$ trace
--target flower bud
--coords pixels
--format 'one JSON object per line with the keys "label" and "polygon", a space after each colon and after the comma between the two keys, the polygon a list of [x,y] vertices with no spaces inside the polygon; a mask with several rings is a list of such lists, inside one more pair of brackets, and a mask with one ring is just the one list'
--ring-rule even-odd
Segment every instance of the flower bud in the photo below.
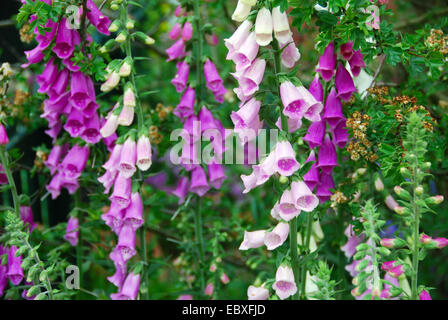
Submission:
{"label": "flower bud", "polygon": [[285,184],[288,183],[289,180],[288,177],[284,176],[280,176],[279,181],[281,184]]}
{"label": "flower bud", "polygon": [[255,24],[255,28],[256,42],[261,46],[265,46],[269,44],[272,40],[273,25],[271,13],[267,8],[263,7],[258,12]]}
{"label": "flower bud", "polygon": [[381,179],[379,177],[375,180],[374,185],[376,190],[380,192],[384,190],[384,185]]}
{"label": "flower bud", "polygon": [[105,83],[101,85],[101,86],[100,90],[103,92],[109,92],[117,86],[120,80],[120,77],[118,73],[114,71],[114,72],[111,73]]}
{"label": "flower bud", "polygon": [[146,45],[151,45],[155,43],[155,40],[144,33],[142,32],[136,32],[135,35],[139,41],[143,42]]}
{"label": "flower bud", "polygon": [[118,35],[115,39],[116,42],[121,43],[125,42],[127,39],[127,33],[124,31],[123,31],[118,34]]}
{"label": "flower bud", "polygon": [[110,32],[114,32],[118,31],[119,27],[120,27],[121,21],[117,19],[118,20],[116,20],[110,25],[108,29]]}
{"label": "flower bud", "polygon": [[439,195],[435,196],[429,197],[425,199],[426,204],[431,205],[437,205],[443,202],[444,198],[443,195]]}
{"label": "flower bud", "polygon": [[422,186],[418,186],[417,188],[416,186],[415,193],[415,194],[420,195],[422,195],[424,191],[423,187]]}
{"label": "flower bud", "polygon": [[124,107],[133,108],[136,106],[136,100],[134,90],[132,84],[128,83],[125,88],[124,96],[123,99],[123,103]]}
{"label": "flower bud", "polygon": [[394,192],[401,198],[408,201],[412,198],[411,197],[410,193],[401,187],[399,186],[395,186],[394,188]]}
{"label": "flower bud", "polygon": [[103,53],[105,53],[111,50],[115,45],[116,41],[113,39],[108,40],[100,49],[100,52]]}
{"label": "flower bud", "polygon": [[132,61],[130,58],[126,58],[121,67],[120,68],[119,73],[120,77],[127,77],[130,75],[132,68]]}
{"label": "flower bud", "polygon": [[9,142],[9,138],[8,138],[6,130],[4,126],[0,122],[0,145],[7,145]]}
{"label": "flower bud", "polygon": [[126,29],[130,30],[135,28],[135,20],[129,19],[128,20],[126,23]]}

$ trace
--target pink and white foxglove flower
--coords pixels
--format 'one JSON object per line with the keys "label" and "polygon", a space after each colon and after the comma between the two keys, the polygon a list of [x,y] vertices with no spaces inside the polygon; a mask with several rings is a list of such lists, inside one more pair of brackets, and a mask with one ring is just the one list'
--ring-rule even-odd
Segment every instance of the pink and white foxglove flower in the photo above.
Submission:
{"label": "pink and white foxglove flower", "polygon": [[314,194],[312,192],[304,181],[299,181],[297,182],[295,181],[291,183],[291,190],[295,203],[298,209],[307,212],[311,212],[318,206],[319,202],[318,197]]}
{"label": "pink and white foxglove flower", "polygon": [[247,291],[248,299],[249,300],[267,300],[269,297],[269,290],[263,287],[257,287],[252,285],[250,286],[249,286]]}
{"label": "pink and white foxglove flower", "polygon": [[256,231],[251,231],[253,232],[245,231],[244,234],[244,238],[239,248],[239,250],[246,250],[254,248],[258,248],[264,245],[264,241],[266,232],[266,230],[258,230]]}
{"label": "pink and white foxglove flower", "polygon": [[289,234],[289,225],[288,223],[280,222],[271,232],[267,232],[265,236],[264,242],[268,250],[273,250],[282,245],[286,240]]}
{"label": "pink and white foxglove flower", "polygon": [[278,204],[277,209],[278,214],[281,218],[282,219],[286,221],[289,221],[296,217],[301,213],[300,209],[296,207],[296,202],[290,189],[286,189],[283,193]]}
{"label": "pink and white foxglove flower", "polygon": [[272,287],[276,292],[277,296],[282,300],[286,299],[293,295],[297,292],[297,287],[295,282],[293,270],[288,266],[281,265],[277,270],[275,282]]}
{"label": "pink and white foxglove flower", "polygon": [[275,167],[277,172],[281,175],[286,176],[290,176],[300,168],[300,164],[297,162],[295,153],[289,141],[281,141],[276,144],[275,150],[276,156]]}
{"label": "pink and white foxglove flower", "polygon": [[255,23],[255,28],[256,42],[261,46],[267,46],[272,40],[273,24],[271,12],[267,8],[263,7],[258,12]]}

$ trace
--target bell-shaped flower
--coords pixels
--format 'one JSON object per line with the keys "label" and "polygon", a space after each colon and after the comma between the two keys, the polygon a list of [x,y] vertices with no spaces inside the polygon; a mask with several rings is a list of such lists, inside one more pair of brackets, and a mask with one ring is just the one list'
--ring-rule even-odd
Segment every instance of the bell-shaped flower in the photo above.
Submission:
{"label": "bell-shaped flower", "polygon": [[206,84],[207,88],[213,92],[217,91],[223,83],[223,82],[213,62],[208,59],[207,59],[204,64],[204,75],[206,80]]}
{"label": "bell-shaped flower", "polygon": [[113,90],[119,83],[121,78],[118,72],[114,71],[109,74],[107,79],[105,83],[102,84],[100,90],[103,92],[109,92]]}
{"label": "bell-shaped flower", "polygon": [[317,185],[316,190],[316,194],[321,202],[322,203],[329,200],[332,194],[333,193],[329,190],[334,188],[334,183],[332,175],[322,172],[319,177],[320,183]]}
{"label": "bell-shaped flower", "polygon": [[287,68],[293,68],[296,62],[300,60],[301,56],[300,52],[293,40],[291,36],[289,40],[288,40],[284,43],[280,43],[280,47],[283,49],[281,53],[281,61],[283,65]]}
{"label": "bell-shaped flower", "polygon": [[317,167],[321,169],[324,173],[330,174],[334,167],[338,165],[337,158],[336,150],[335,147],[328,134],[327,134],[322,145],[319,150]]}
{"label": "bell-shaped flower", "polygon": [[47,159],[44,163],[50,170],[50,173],[53,175],[56,171],[58,167],[61,158],[65,153],[67,150],[67,146],[65,145],[60,145],[56,144],[58,145],[54,145]]}
{"label": "bell-shaped flower", "polygon": [[[232,20],[239,22],[245,21],[250,12],[252,6],[255,5],[256,1],[255,2],[250,0],[238,0],[237,6],[236,7],[232,15]],[[255,4],[250,4],[250,3],[254,3]]]}
{"label": "bell-shaped flower", "polygon": [[179,198],[178,204],[182,204],[185,200],[186,197],[188,193],[189,185],[189,181],[187,177],[180,177],[180,178],[176,187],[171,193]]}
{"label": "bell-shaped flower", "polygon": [[255,23],[255,28],[256,42],[261,46],[265,46],[269,44],[272,40],[273,24],[272,18],[270,10],[264,7],[258,11]]}
{"label": "bell-shaped flower", "polygon": [[289,234],[289,225],[288,223],[280,222],[271,232],[267,232],[265,235],[264,242],[268,250],[273,250],[282,245],[286,240]]}
{"label": "bell-shaped flower", "polygon": [[88,143],[92,144],[96,144],[97,143],[101,140],[100,127],[100,121],[97,113],[95,113],[92,117],[88,118],[85,118],[84,127],[84,129],[81,134],[81,138]]}
{"label": "bell-shaped flower", "polygon": [[175,40],[181,35],[182,29],[182,25],[180,23],[176,23],[172,28],[169,33],[169,37],[171,40]]}
{"label": "bell-shaped flower", "polygon": [[323,54],[320,58],[319,63],[317,70],[321,75],[322,79],[327,82],[333,77],[336,65],[337,60],[337,56],[334,51],[334,43],[330,42],[328,46],[325,49]]}
{"label": "bell-shaped flower", "polygon": [[136,300],[138,295],[140,284],[140,274],[136,274],[132,272],[129,273],[129,274],[124,281],[124,282],[121,289],[118,293],[111,294],[111,299],[114,300]]}
{"label": "bell-shaped flower", "polygon": [[349,101],[352,95],[356,90],[353,80],[350,75],[349,73],[341,63],[339,63],[335,78],[335,85],[338,93],[336,97],[340,98],[345,101]]}
{"label": "bell-shaped flower", "polygon": [[353,42],[349,41],[350,42],[345,43],[340,46],[340,51],[343,58],[348,61],[351,59],[354,53],[353,48]]}
{"label": "bell-shaped flower", "polygon": [[105,221],[106,225],[109,226],[116,235],[119,235],[120,232],[124,222],[123,220],[125,211],[120,207],[119,207],[117,203],[112,202],[109,208],[108,212],[105,213],[101,215],[102,220]]}
{"label": "bell-shaped flower", "polygon": [[345,119],[344,115],[342,111],[342,104],[338,97],[336,91],[333,87],[326,99],[324,112],[322,118],[326,120],[330,126],[331,128],[335,128],[338,123],[342,120]]}
{"label": "bell-shaped flower", "polygon": [[228,53],[226,59],[229,60],[233,59],[233,55],[237,52],[249,35],[250,33],[250,29],[252,28],[252,24],[249,20],[245,20],[236,30],[229,39],[224,39],[224,43],[228,50]]}
{"label": "bell-shaped flower", "polygon": [[135,245],[136,237],[136,233],[132,226],[124,224],[122,227],[118,237],[118,241],[117,245],[115,249],[120,256],[123,261],[126,262],[136,254]]}
{"label": "bell-shaped flower", "polygon": [[78,242],[79,228],[79,222],[78,218],[71,216],[70,217],[67,224],[66,231],[65,236],[64,234],[64,239],[68,241],[72,246],[76,246]]}
{"label": "bell-shaped flower", "polygon": [[[301,119],[297,119],[289,118],[287,120],[288,128],[288,132],[291,133],[295,132],[296,131],[301,128],[302,124],[302,120]],[[281,117],[279,117],[276,123],[276,126],[280,129],[282,129]]]}
{"label": "bell-shaped flower", "polygon": [[320,121],[314,122],[309,126],[307,133],[303,138],[303,140],[307,142],[310,148],[313,149],[317,147],[322,145],[325,134],[326,126],[324,119]]}
{"label": "bell-shaped flower", "polygon": [[239,81],[240,86],[245,96],[250,96],[257,92],[259,88],[259,84],[261,83],[265,71],[266,63],[264,59],[257,58],[252,64],[242,75]]}
{"label": "bell-shaped flower", "polygon": [[192,24],[188,21],[187,20],[183,26],[182,33],[182,39],[185,41],[189,41],[192,37],[193,32],[193,28]]}
{"label": "bell-shaped flower", "polygon": [[126,178],[119,174],[116,179],[114,186],[113,192],[110,198],[109,199],[113,202],[114,202],[122,209],[124,209],[128,207],[130,203],[131,199],[131,180],[130,178]]}
{"label": "bell-shaped flower", "polygon": [[332,131],[332,139],[337,146],[342,149],[343,149],[348,141],[349,138],[349,134],[347,129],[346,128],[346,120],[342,119],[336,126]]}
{"label": "bell-shaped flower", "polygon": [[278,42],[282,43],[286,43],[291,38],[292,34],[290,30],[290,28],[287,15],[285,11],[281,12],[281,10],[279,6],[276,7],[272,9],[272,16],[274,35]]}
{"label": "bell-shaped flower", "polygon": [[208,165],[208,171],[209,181],[212,186],[216,189],[222,188],[221,187],[221,186],[226,177],[223,166],[220,164],[214,161],[209,164]]}
{"label": "bell-shaped flower", "polygon": [[196,166],[192,171],[191,178],[190,191],[196,194],[201,197],[207,192],[210,188],[208,184],[207,179],[205,172],[201,166]]}
{"label": "bell-shaped flower", "polygon": [[280,218],[286,221],[290,221],[291,220],[299,215],[301,211],[297,207],[292,193],[290,189],[286,189],[283,193],[278,204],[275,205],[277,211]]}
{"label": "bell-shaped flower", "polygon": [[255,32],[251,32],[247,37],[239,49],[234,54],[232,59],[236,65],[236,70],[241,71],[247,69],[252,63],[252,62],[256,57],[258,53],[259,47],[258,42],[257,44]]}
{"label": "bell-shaped flower", "polygon": [[312,193],[312,192],[304,181],[295,181],[291,183],[291,191],[296,207],[301,210],[307,212],[311,212],[319,205],[319,200],[317,196]]}
{"label": "bell-shaped flower", "polygon": [[175,87],[177,92],[181,92],[184,91],[187,85],[189,74],[189,66],[187,62],[185,61],[181,61],[177,63],[177,72],[175,76],[172,80],[171,82]]}
{"label": "bell-shaped flower", "polygon": [[142,171],[145,171],[149,169],[152,163],[152,153],[151,144],[149,138],[145,135],[141,135],[138,140],[137,143],[137,157],[136,164],[138,168]]}
{"label": "bell-shaped flower", "polygon": [[303,174],[303,178],[306,184],[311,191],[316,187],[319,182],[319,170],[317,167],[316,159],[315,154],[313,149],[305,162],[306,163],[311,161],[315,161],[314,162],[308,172],[304,175]]}
{"label": "bell-shaped flower", "polygon": [[276,292],[277,296],[282,300],[283,300],[293,295],[297,292],[297,287],[295,282],[293,270],[288,266],[282,265],[277,268],[275,281],[272,287]]}
{"label": "bell-shaped flower", "polygon": [[122,149],[120,160],[118,167],[120,174],[125,178],[130,178],[134,174],[136,170],[137,152],[137,145],[134,138],[128,137],[125,142]]}
{"label": "bell-shaped flower", "polygon": [[181,38],[175,42],[172,46],[165,50],[168,56],[167,62],[177,59],[180,59],[184,57],[186,53],[185,48],[185,43],[183,39]]}
{"label": "bell-shaped flower", "polygon": [[184,93],[179,103],[173,113],[177,116],[182,120],[190,116],[194,113],[195,91],[192,87],[188,87]]}
{"label": "bell-shaped flower", "polygon": [[324,94],[323,89],[323,87],[319,79],[319,75],[317,72],[313,80],[310,85],[309,90],[309,92],[313,95],[316,100],[321,102],[323,103]]}
{"label": "bell-shaped flower", "polygon": [[15,255],[18,249],[16,246],[11,246],[8,252],[8,270],[6,274],[11,281],[15,286],[19,285],[22,280],[24,276],[24,274],[23,270],[21,266],[22,262],[22,256],[16,257]]}
{"label": "bell-shaped flower", "polygon": [[365,64],[363,58],[363,56],[360,49],[356,51],[355,51],[350,60],[349,59],[349,63],[353,76],[357,77],[360,73],[362,68],[365,68]]}
{"label": "bell-shaped flower", "polygon": [[257,287],[252,285],[250,286],[249,286],[247,291],[248,299],[249,300],[267,300],[269,297],[269,290],[263,287]]}
{"label": "bell-shaped flower", "polygon": [[143,205],[139,192],[135,192],[131,194],[131,200],[130,205],[126,208],[125,213],[123,219],[124,225],[128,225],[128,226],[132,227],[133,230],[136,230],[142,226],[144,222],[143,215]]}
{"label": "bell-shaped flower", "polygon": [[109,18],[107,16],[103,15],[99,9],[93,1],[94,0],[87,0],[87,7],[88,11],[86,16],[92,24],[96,27],[99,32],[103,34],[108,35],[110,34],[109,29],[111,22]]}
{"label": "bell-shaped flower", "polygon": [[64,158],[59,169],[60,172],[62,172],[63,176],[69,179],[77,179],[81,174],[87,162],[89,155],[89,148],[86,146],[82,147],[78,145],[74,145],[72,148]]}
{"label": "bell-shaped flower", "polygon": [[31,232],[35,229],[37,225],[34,221],[33,213],[32,210],[31,206],[27,206],[23,205],[21,206],[20,207],[20,217],[29,230],[29,232]]}
{"label": "bell-shaped flower", "polygon": [[253,232],[245,231],[244,234],[244,238],[239,248],[239,250],[246,250],[256,248],[258,248],[264,245],[264,241],[266,232],[266,230],[258,230],[256,231],[251,231]]}
{"label": "bell-shaped flower", "polygon": [[290,176],[296,171],[300,168],[300,164],[297,162],[295,153],[289,141],[281,141],[276,144],[275,150],[276,157],[275,164],[275,168],[277,172],[281,175],[286,176]]}

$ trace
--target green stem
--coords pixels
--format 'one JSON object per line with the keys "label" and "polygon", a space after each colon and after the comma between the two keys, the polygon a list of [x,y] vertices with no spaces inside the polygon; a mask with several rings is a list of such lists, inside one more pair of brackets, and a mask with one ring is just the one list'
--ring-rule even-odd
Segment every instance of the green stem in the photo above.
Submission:
{"label": "green stem", "polygon": [[[411,279],[411,298],[414,300],[418,300],[418,279],[419,257],[419,207],[417,203],[417,197],[415,190],[418,184],[417,178],[418,162],[418,156],[416,156],[413,166],[412,171],[412,179],[413,193],[412,204],[414,217],[413,234],[412,262],[413,267]],[[415,134],[413,134],[413,149],[416,150],[416,145],[417,143]]]}
{"label": "green stem", "polygon": [[[309,248],[312,230],[313,213],[309,212],[307,214],[306,229],[302,232],[304,232],[305,239],[304,244],[306,254],[309,254]],[[306,264],[302,263],[301,262],[300,269],[300,279],[301,283],[300,298],[304,300],[306,299],[306,277],[307,269]]]}
{"label": "green stem", "polygon": [[[137,123],[139,132],[142,128],[144,123],[144,117],[143,112],[138,94],[136,83],[135,74],[135,62],[133,62],[131,73],[129,77],[130,77],[130,81],[132,85],[135,97],[136,103],[136,110],[138,121]],[[131,61],[133,61],[131,37],[128,35],[124,43],[125,53],[127,57],[131,58]],[[127,21],[128,14],[127,13],[127,2],[123,2],[120,13],[120,19],[123,26],[125,26]]]}
{"label": "green stem", "polygon": [[198,260],[199,267],[200,279],[201,289],[201,293],[203,293],[205,289],[204,263],[205,256],[204,249],[203,232],[203,227],[201,210],[201,206],[202,198],[198,196],[196,204],[197,204],[195,212],[195,232],[196,240],[198,245],[199,261]]}
{"label": "green stem", "polygon": [[[299,278],[300,273],[299,270],[298,247],[297,236],[297,217],[296,217],[291,220],[289,224],[290,230],[289,234],[290,244],[290,252],[291,258],[292,268],[294,275],[295,282],[298,289],[300,281]],[[294,299],[297,300],[299,299],[299,294],[298,290],[294,296]]]}
{"label": "green stem", "polygon": [[[146,231],[143,223],[143,225],[140,231],[140,236],[141,248],[142,258],[145,263],[145,267],[147,267],[148,260],[147,257],[146,235]],[[147,272],[144,272],[143,277],[146,284],[145,300],[149,300],[149,276]]]}
{"label": "green stem", "polygon": [[12,198],[13,196],[14,209],[16,216],[20,217],[20,205],[19,198],[16,186],[9,164],[8,155],[4,146],[0,146],[0,159],[3,165],[5,173],[7,176],[9,184],[11,188]]}

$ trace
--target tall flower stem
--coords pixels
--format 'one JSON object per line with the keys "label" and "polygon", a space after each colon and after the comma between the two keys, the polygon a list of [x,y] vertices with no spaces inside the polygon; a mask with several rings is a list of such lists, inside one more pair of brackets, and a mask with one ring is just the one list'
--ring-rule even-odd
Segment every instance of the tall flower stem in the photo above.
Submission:
{"label": "tall flower stem", "polygon": [[[304,241],[304,245],[306,252],[306,254],[309,254],[309,248],[312,230],[313,214],[313,212],[309,212],[305,214],[307,214],[306,223],[306,227],[304,230],[304,235],[305,239]],[[300,294],[300,298],[302,299],[306,299],[306,277],[307,269],[306,264],[302,263],[301,262],[300,269],[301,269],[300,274],[301,287]]]}
{"label": "tall flower stem", "polygon": [[[297,231],[298,225],[297,216],[289,222],[290,233],[289,231],[290,247],[290,255],[294,277],[297,288],[299,288],[300,280],[299,276],[300,276],[299,268],[298,249],[297,251],[298,246]],[[275,38],[273,41],[274,61],[274,67],[277,91],[278,98],[280,96],[280,82],[278,76],[279,72],[281,72],[281,56],[278,42]],[[288,132],[288,120],[284,113],[280,111],[281,121],[281,130],[284,132]],[[298,290],[294,296],[294,299],[299,300],[299,293]]]}
{"label": "tall flower stem", "polygon": [[[196,88],[197,98],[196,113],[199,112],[203,98],[203,86],[202,65],[203,43],[203,39],[201,23],[200,0],[194,0],[194,14],[195,36],[194,46],[196,70]],[[202,203],[202,199],[198,195],[196,202],[196,208],[194,209],[195,223],[195,234],[198,247],[199,260],[198,264],[200,277],[201,293],[203,293],[205,289],[205,281],[204,268],[205,258],[203,234],[203,227],[201,207]]]}
{"label": "tall flower stem", "polygon": [[[417,179],[418,161],[418,157],[415,157],[412,166],[412,186],[413,190],[412,205],[414,218],[413,229],[413,236],[412,259],[412,264],[411,289],[411,297],[414,301],[418,299],[418,279],[419,257],[419,229],[420,219],[419,207],[417,203],[418,197],[415,191],[417,187],[418,183]],[[417,143],[417,138],[415,134],[412,135],[413,138],[412,143],[415,151]]]}
{"label": "tall flower stem", "polygon": [[[144,122],[143,110],[142,110],[140,101],[137,89],[135,75],[135,67],[134,62],[132,68],[130,75],[130,81],[132,85],[135,97],[136,102],[136,106],[137,120],[138,130],[142,129]],[[128,35],[124,44],[125,52],[126,56],[130,58],[133,62],[131,37]],[[122,25],[126,25],[127,21],[127,15],[128,17],[127,8],[128,4],[126,0],[122,5],[120,13],[120,18]]]}
{"label": "tall flower stem", "polygon": [[19,198],[16,185],[11,171],[10,169],[8,155],[5,148],[6,147],[0,146],[0,158],[2,165],[3,163],[4,170],[7,176],[8,180],[10,186],[13,199],[14,207],[14,211],[15,213],[19,218],[20,214],[20,205]]}
{"label": "tall flower stem", "polygon": [[203,232],[202,234],[203,227],[201,210],[202,198],[198,196],[196,202],[196,210],[194,211],[195,215],[194,214],[195,220],[195,234],[198,247],[199,263],[198,261],[199,266],[200,280],[201,288],[201,292],[203,292],[205,288],[204,264],[205,255],[204,248]]}

